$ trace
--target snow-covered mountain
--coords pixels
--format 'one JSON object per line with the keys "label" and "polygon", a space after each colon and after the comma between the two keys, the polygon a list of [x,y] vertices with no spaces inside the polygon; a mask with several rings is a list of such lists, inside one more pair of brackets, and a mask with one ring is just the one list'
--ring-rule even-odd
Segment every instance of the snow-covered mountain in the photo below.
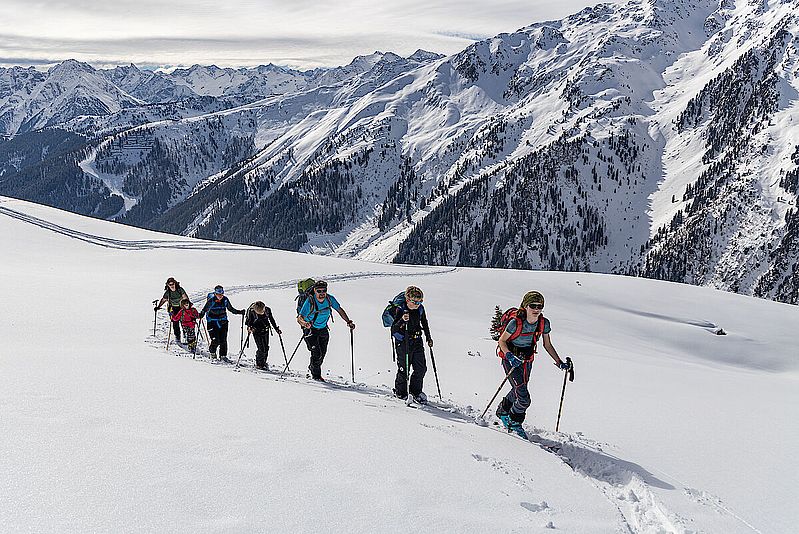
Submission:
{"label": "snow-covered mountain", "polygon": [[[24,295],[25,311],[10,311],[3,330],[4,350],[0,351],[0,531],[5,532],[426,532],[511,532],[737,534],[793,532],[798,521],[796,444],[799,439],[799,368],[794,341],[798,307],[692,286],[636,278],[584,273],[402,266],[309,255],[160,234],[0,197],[0,245],[6,253],[0,267],[4,284]],[[211,364],[204,340],[196,359],[173,342],[166,351],[167,319],[162,310],[155,317],[150,301],[161,296],[165,277],[176,276],[198,305],[211,287],[222,283],[234,307],[262,299],[274,312],[289,357],[301,334],[294,321],[295,281],[308,275],[323,276],[354,322],[355,385],[351,381],[350,337],[341,321],[332,324],[329,351],[324,363],[327,386],[304,379],[309,352],[301,345],[285,378],[277,376],[284,363],[280,341],[272,336],[269,360],[277,373],[253,370],[254,346],[244,350],[240,373],[228,365]],[[559,433],[554,432],[564,378],[543,353],[536,360],[531,380],[533,402],[525,424],[534,441],[529,443],[496,430],[492,408],[482,425],[479,417],[504,377],[487,330],[495,305],[513,306],[527,289],[543,291],[554,344],[561,355],[574,358],[576,377],[566,387]],[[396,368],[379,318],[386,301],[410,283],[423,287],[443,401],[439,401],[430,359],[424,388],[440,407],[410,409],[389,394]],[[237,356],[240,342],[239,318],[233,316],[228,339]]]}
{"label": "snow-covered mountain", "polygon": [[[91,137],[93,128],[105,135],[79,164],[91,176],[126,198],[125,221],[175,233],[372,260],[455,265],[584,270],[639,275],[700,284],[796,303],[799,299],[799,219],[796,215],[799,126],[793,123],[798,101],[796,71],[798,19],[795,0],[637,0],[588,8],[564,20],[538,23],[476,43],[455,56],[443,58],[420,51],[408,58],[379,53],[358,58],[345,68],[310,75],[321,81],[258,100],[230,101],[208,108],[113,113],[101,122],[78,119],[64,126]],[[241,87],[234,69],[196,68],[190,86],[223,95],[228,87]]]}

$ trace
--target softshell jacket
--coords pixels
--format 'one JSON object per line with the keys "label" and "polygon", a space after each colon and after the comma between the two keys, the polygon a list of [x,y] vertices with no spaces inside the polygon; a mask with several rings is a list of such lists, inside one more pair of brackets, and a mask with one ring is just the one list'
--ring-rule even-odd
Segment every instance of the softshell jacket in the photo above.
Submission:
{"label": "softshell jacket", "polygon": [[[399,341],[404,340],[406,334],[413,338],[421,338],[422,331],[429,342],[431,338],[427,317],[423,305],[420,304],[416,310],[411,310],[408,307],[403,293],[401,299],[399,294],[392,302],[394,306],[390,311],[393,318],[393,322],[391,328],[392,336]],[[410,314],[407,323],[401,318],[406,313]]]}
{"label": "softshell jacket", "polygon": [[277,326],[272,314],[271,310],[267,305],[264,314],[260,315],[256,313],[254,309],[250,309],[245,320],[245,325],[252,328],[256,333],[263,333],[268,331],[270,323],[273,328],[277,329]]}
{"label": "softshell jacket", "polygon": [[209,294],[208,300],[202,310],[200,315],[206,315],[208,321],[219,323],[228,321],[226,309],[232,313],[237,314],[243,314],[243,310],[238,310],[233,307],[227,297],[223,297],[221,300],[217,300],[214,294]]}
{"label": "softshell jacket", "polygon": [[199,316],[199,312],[193,306],[188,309],[182,308],[172,316],[172,321],[176,322],[179,321],[183,327],[192,328],[196,328],[196,321]]}

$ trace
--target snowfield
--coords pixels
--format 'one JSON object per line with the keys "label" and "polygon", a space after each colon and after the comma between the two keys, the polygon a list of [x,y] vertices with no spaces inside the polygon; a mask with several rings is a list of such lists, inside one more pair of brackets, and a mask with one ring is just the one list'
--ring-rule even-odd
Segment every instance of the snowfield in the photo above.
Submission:
{"label": "snowfield", "polygon": [[[795,339],[798,307],[698,287],[609,275],[387,265],[183,238],[105,222],[0,196],[0,242],[5,253],[0,268],[7,299],[0,368],[0,532],[474,532],[791,533],[798,523],[799,353]],[[198,305],[215,284],[222,284],[236,308],[263,299],[274,311],[289,354],[300,339],[292,302],[297,278],[323,277],[355,323],[355,384],[351,384],[349,335],[343,321],[334,322],[324,370],[332,383],[325,385],[304,379],[309,353],[302,345],[286,377],[253,370],[254,348],[246,350],[241,370],[210,362],[204,342],[197,360],[174,343],[166,352],[167,314],[159,311],[154,339],[152,300],[160,297],[166,277],[175,276]],[[560,433],[554,432],[563,376],[545,353],[538,357],[531,382],[533,402],[525,424],[533,443],[499,432],[491,407],[487,424],[475,422],[504,377],[487,333],[494,306],[511,307],[531,288],[545,293],[555,348],[575,361],[576,380],[567,385]],[[429,356],[425,390],[438,406],[411,409],[389,395],[395,369],[380,315],[386,302],[411,282],[424,289],[443,399],[439,401]],[[233,358],[240,345],[240,318],[232,317],[229,339]],[[278,338],[272,338],[269,362],[279,369],[283,359]]]}

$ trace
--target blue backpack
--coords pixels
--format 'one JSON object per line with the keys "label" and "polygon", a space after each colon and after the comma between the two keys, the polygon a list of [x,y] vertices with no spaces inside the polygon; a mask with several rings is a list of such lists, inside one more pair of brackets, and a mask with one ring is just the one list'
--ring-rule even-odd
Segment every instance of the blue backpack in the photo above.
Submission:
{"label": "blue backpack", "polygon": [[[397,308],[401,309],[404,311],[409,311],[407,306],[404,291],[396,296],[387,305],[382,314],[383,327],[391,327],[394,322],[394,313]],[[419,307],[420,314],[424,314],[424,309],[422,304]]]}

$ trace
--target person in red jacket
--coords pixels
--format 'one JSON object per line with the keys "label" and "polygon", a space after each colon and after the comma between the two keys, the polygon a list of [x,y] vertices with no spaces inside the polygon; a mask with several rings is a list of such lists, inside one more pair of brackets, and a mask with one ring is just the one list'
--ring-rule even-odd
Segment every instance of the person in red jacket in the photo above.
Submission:
{"label": "person in red jacket", "polygon": [[180,321],[188,348],[194,353],[196,352],[197,341],[196,334],[196,322],[199,316],[199,312],[193,306],[188,298],[183,298],[180,303],[181,307],[177,312],[172,315],[172,321],[176,323]]}

